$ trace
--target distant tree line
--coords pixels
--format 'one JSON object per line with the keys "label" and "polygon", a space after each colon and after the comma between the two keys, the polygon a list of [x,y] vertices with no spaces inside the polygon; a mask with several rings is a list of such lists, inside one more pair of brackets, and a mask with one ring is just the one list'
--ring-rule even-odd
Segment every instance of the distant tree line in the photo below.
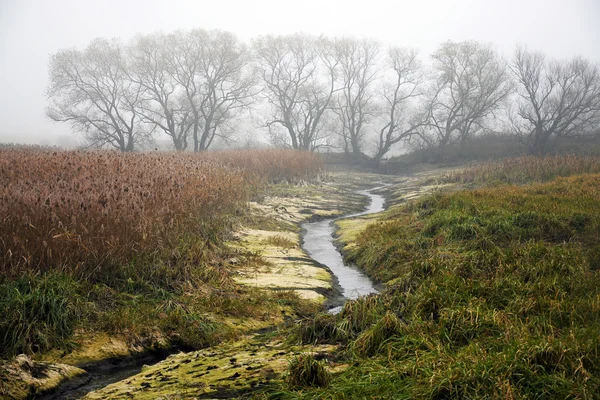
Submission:
{"label": "distant tree line", "polygon": [[236,118],[244,113],[255,116],[273,145],[311,151],[326,148],[335,148],[354,155],[367,153],[377,159],[384,157],[395,144],[402,142],[416,148],[428,148],[439,158],[449,145],[463,144],[476,136],[492,131],[509,133],[526,145],[532,154],[545,153],[554,140],[590,134],[600,127],[600,66],[582,58],[559,61],[546,59],[543,54],[518,46],[511,61],[506,60],[490,45],[471,41],[442,43],[426,63],[421,62],[417,50],[393,46],[386,47],[374,40],[343,37],[316,37],[304,34],[260,36],[248,44],[226,31],[196,29],[163,34],[139,35],[125,45],[117,40],[96,39],[83,50],[61,50],[50,59],[47,115],[55,121],[69,122],[93,147],[111,146],[122,151],[133,151],[159,135],[169,138],[174,149],[200,151],[208,150],[217,138],[227,142],[235,137]]}

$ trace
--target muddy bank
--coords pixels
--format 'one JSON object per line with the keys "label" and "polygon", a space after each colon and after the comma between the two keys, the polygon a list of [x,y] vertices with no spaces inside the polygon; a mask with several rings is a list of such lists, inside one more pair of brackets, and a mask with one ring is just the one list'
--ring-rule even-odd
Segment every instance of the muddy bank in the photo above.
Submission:
{"label": "muddy bank", "polygon": [[100,363],[85,367],[86,373],[68,381],[59,387],[59,389],[40,396],[35,396],[36,400],[73,400],[82,398],[88,393],[102,388],[108,385],[122,380],[141,372],[144,366],[153,365],[165,359],[169,354],[160,352],[146,354],[142,356],[123,359],[114,359],[104,360]]}
{"label": "muddy bank", "polygon": [[366,184],[364,176],[334,178],[332,183],[300,187],[276,187],[259,202],[249,204],[249,208],[254,216],[245,227],[237,232],[229,245],[243,252],[250,252],[258,256],[255,264],[250,268],[236,268],[236,282],[243,285],[278,291],[284,290],[293,291],[301,298],[329,306],[340,303],[342,289],[335,274],[327,264],[310,257],[301,246],[304,230],[303,223],[330,220],[339,216],[350,214],[363,209],[366,204],[365,197],[355,192],[355,189]]}

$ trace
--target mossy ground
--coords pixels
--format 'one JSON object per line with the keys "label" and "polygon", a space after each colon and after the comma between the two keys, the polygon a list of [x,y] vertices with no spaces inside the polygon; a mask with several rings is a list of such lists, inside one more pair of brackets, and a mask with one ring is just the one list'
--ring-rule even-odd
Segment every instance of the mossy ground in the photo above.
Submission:
{"label": "mossy ground", "polygon": [[250,203],[251,214],[246,220],[247,227],[236,233],[229,245],[258,256],[255,264],[248,268],[237,268],[235,281],[246,286],[276,290],[291,290],[301,298],[316,301],[320,303],[324,302],[327,296],[332,296],[334,289],[329,271],[309,258],[301,248],[301,238],[299,232],[299,224],[305,221],[333,217],[360,210],[364,207],[364,198],[353,191],[381,177],[365,174],[357,174],[353,176],[336,175],[330,178],[330,182],[318,185],[273,185],[267,194],[258,202]]}
{"label": "mossy ground", "polygon": [[98,391],[88,394],[85,398],[89,400],[110,398],[115,399],[186,399],[217,396],[221,398],[228,397],[236,398],[269,384],[273,381],[282,379],[287,369],[290,357],[294,354],[309,351],[319,354],[328,354],[334,352],[336,347],[331,345],[310,346],[292,346],[277,339],[258,335],[238,341],[194,352],[175,354],[162,362],[153,366],[145,367],[141,373],[125,380],[108,386]]}
{"label": "mossy ground", "polygon": [[25,355],[20,355],[9,362],[3,363],[0,373],[0,394],[2,399],[16,399],[32,397],[36,395],[50,391],[57,387],[62,383],[66,381],[86,374],[86,370],[70,365],[58,363],[38,362],[34,361],[29,357]]}

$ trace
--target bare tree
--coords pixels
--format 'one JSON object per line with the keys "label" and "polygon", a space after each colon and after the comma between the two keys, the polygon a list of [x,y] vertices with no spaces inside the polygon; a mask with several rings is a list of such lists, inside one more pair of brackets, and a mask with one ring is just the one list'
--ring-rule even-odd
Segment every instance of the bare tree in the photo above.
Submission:
{"label": "bare tree", "polygon": [[167,55],[175,80],[182,86],[187,106],[192,118],[191,129],[195,152],[207,150],[217,136],[228,141],[232,130],[230,124],[238,111],[249,106],[253,99],[254,78],[247,67],[250,62],[250,54],[246,46],[239,41],[236,36],[228,32],[197,29],[186,33],[180,32],[170,35]]}
{"label": "bare tree", "polygon": [[494,115],[495,111],[499,109],[502,103],[511,93],[512,89],[505,64],[491,46],[469,41],[457,43],[451,41],[443,43],[440,47],[432,56],[434,63],[433,67],[436,75],[425,109],[429,116],[428,129],[426,133],[432,136],[438,148],[437,158],[442,156],[445,148],[451,141],[458,139],[462,145],[476,133],[484,128],[487,118]]}
{"label": "bare tree", "polygon": [[[253,44],[257,60],[256,69],[265,86],[263,92],[273,114],[265,122],[272,136],[272,141],[290,143],[293,149],[313,150],[324,144],[327,134],[323,129],[327,120],[326,113],[331,107],[332,96],[337,90],[335,84],[335,73],[337,62],[332,51],[331,43],[325,39],[318,39],[300,34],[286,36],[266,36],[256,39]],[[289,141],[278,135],[277,127],[283,127]]]}
{"label": "bare tree", "polygon": [[380,160],[390,150],[393,145],[420,133],[420,129],[427,125],[428,121],[427,116],[422,113],[417,113],[412,100],[422,95],[419,88],[423,81],[423,75],[421,65],[418,59],[418,52],[413,49],[406,49],[398,47],[389,47],[386,62],[388,68],[386,77],[381,89],[383,100],[380,117],[384,124],[379,131],[377,146],[374,158]]}
{"label": "bare tree", "polygon": [[75,130],[82,132],[90,145],[97,147],[109,145],[124,152],[133,151],[137,144],[147,139],[147,135],[137,125],[139,117],[136,108],[140,98],[141,87],[128,79],[126,72],[127,66],[123,48],[119,42],[96,39],[84,51],[72,50],[62,50],[51,57],[49,69],[50,81],[48,92],[50,103],[46,113],[52,120],[70,123]]}
{"label": "bare tree", "polygon": [[350,151],[355,155],[361,154],[367,125],[375,112],[372,87],[377,77],[380,46],[378,42],[366,39],[342,38],[333,40],[334,49],[338,64],[340,85],[342,89],[338,95],[336,101],[335,111],[339,118],[341,125],[340,133],[346,154]]}
{"label": "bare tree", "polygon": [[520,99],[517,113],[519,118],[512,118],[512,129],[529,148],[532,154],[544,154],[553,139],[572,137],[590,133],[600,125],[600,67],[580,58],[575,58],[566,62],[547,62],[542,54],[528,51],[521,47],[517,47],[511,69],[518,83],[518,95]]}
{"label": "bare tree", "polygon": [[152,130],[157,129],[161,130],[172,139],[174,148],[179,151],[187,149],[188,143],[188,133],[192,125],[191,111],[187,106],[182,86],[178,83],[169,64],[167,47],[171,45],[165,36],[161,34],[152,34],[154,35],[139,36],[135,38],[130,47],[130,55],[131,61],[128,73],[130,79],[140,86],[142,90],[141,98],[137,105],[141,120],[150,125]]}

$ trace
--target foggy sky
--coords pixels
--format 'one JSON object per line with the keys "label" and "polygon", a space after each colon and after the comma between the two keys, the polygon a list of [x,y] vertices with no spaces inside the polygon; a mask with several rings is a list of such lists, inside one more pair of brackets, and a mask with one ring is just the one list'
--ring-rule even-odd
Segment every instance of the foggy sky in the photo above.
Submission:
{"label": "foggy sky", "polygon": [[551,57],[564,58],[580,55],[600,63],[600,0],[344,0],[340,1],[318,0],[291,1],[285,0],[80,0],[0,0],[0,142],[52,144],[67,144],[74,139],[69,126],[49,120],[45,115],[49,55],[65,48],[85,48],[95,37],[120,38],[126,43],[134,34],[161,31],[166,33],[179,29],[204,28],[229,30],[245,41],[260,34],[286,34],[300,31],[317,35],[324,34],[329,36],[344,35],[374,38],[384,43],[418,48],[426,56],[444,41],[476,40],[495,43],[500,51],[509,57],[516,43],[525,44],[532,49],[541,50]]}

